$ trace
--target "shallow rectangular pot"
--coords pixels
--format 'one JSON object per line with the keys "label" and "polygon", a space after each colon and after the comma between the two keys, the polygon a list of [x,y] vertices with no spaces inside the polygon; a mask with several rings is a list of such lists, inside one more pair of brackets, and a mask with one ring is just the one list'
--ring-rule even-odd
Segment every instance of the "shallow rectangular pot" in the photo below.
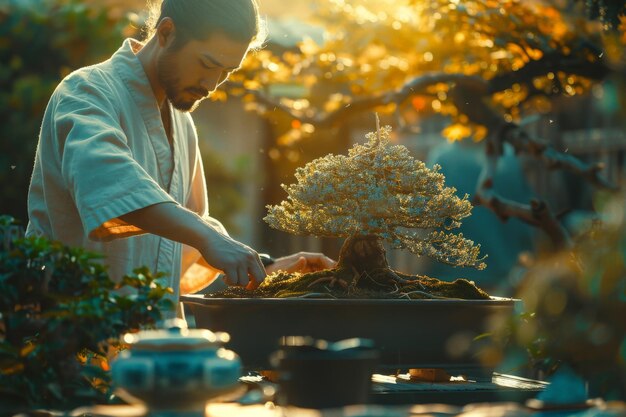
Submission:
{"label": "shallow rectangular pot", "polygon": [[269,355],[278,349],[281,338],[285,336],[306,336],[334,341],[355,337],[373,339],[380,354],[379,367],[381,371],[414,368],[444,368],[454,375],[470,375],[477,379],[489,379],[493,369],[484,366],[478,359],[476,353],[481,343],[474,338],[489,331],[492,320],[509,316],[518,300],[493,297],[489,300],[432,299],[424,300],[352,299],[258,299],[204,298],[201,294],[180,297],[194,316],[197,327],[230,333],[231,339],[226,346],[241,356],[245,368],[252,370],[271,369]]}

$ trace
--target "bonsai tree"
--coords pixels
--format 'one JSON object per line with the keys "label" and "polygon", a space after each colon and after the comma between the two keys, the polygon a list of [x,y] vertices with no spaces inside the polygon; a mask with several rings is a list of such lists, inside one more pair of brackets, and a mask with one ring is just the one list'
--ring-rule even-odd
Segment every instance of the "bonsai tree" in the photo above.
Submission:
{"label": "bonsai tree", "polygon": [[[283,187],[288,194],[288,199],[275,206],[268,206],[269,213],[264,220],[272,227],[291,233],[330,237],[346,237],[345,242],[340,252],[338,266],[333,270],[304,274],[279,273],[267,278],[258,289],[260,295],[285,296],[299,296],[325,295],[353,297],[369,296],[373,292],[392,297],[429,298],[452,296],[462,298],[483,298],[488,296],[465,279],[447,283],[431,278],[405,275],[390,269],[382,242],[387,242],[394,248],[409,250],[419,256],[427,256],[454,266],[485,268],[479,245],[450,231],[460,226],[462,219],[470,215],[472,206],[466,197],[460,198],[455,195],[455,189],[444,185],[444,178],[437,165],[431,170],[422,162],[411,157],[406,147],[389,143],[390,127],[377,127],[377,132],[366,135],[368,141],[365,145],[357,144],[345,155],[330,155],[314,160],[296,171],[297,183]],[[329,286],[338,290],[331,293]]]}
{"label": "bonsai tree", "polygon": [[[431,170],[422,162],[411,157],[406,146],[389,146],[390,126],[365,135],[369,143],[354,146],[347,156],[332,154],[311,162],[296,172],[298,183],[283,187],[288,194],[288,199],[276,206],[268,206],[269,212],[265,219],[270,226],[291,233],[330,237],[348,237],[340,252],[339,267],[353,269],[358,273],[382,268],[391,280],[397,279],[389,269],[381,242],[386,240],[395,248],[406,249],[418,255],[426,255],[453,266],[469,266],[483,269],[485,265],[479,257],[480,246],[448,231],[460,226],[460,220],[470,215],[472,205],[466,198],[456,197],[454,188],[444,187],[444,176],[438,172],[438,165]],[[415,229],[431,229],[425,236]]]}
{"label": "bonsai tree", "polygon": [[9,216],[0,216],[0,400],[0,410],[14,414],[25,408],[41,407],[66,409],[90,403],[105,403],[112,397],[107,357],[121,347],[118,338],[121,334],[154,324],[161,319],[162,311],[173,308],[167,295],[172,290],[159,284],[157,278],[145,268],[139,269],[118,283],[110,279],[104,266],[97,261],[101,256],[76,248],[71,248],[45,238],[16,238],[16,228]]}

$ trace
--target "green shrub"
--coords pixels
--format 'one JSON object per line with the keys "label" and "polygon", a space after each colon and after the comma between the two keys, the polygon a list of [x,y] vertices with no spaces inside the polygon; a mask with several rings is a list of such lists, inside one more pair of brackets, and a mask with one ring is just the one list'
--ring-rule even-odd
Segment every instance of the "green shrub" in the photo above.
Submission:
{"label": "green shrub", "polygon": [[573,249],[535,260],[529,267],[517,295],[523,300],[525,312],[515,316],[500,328],[501,345],[509,350],[508,355],[519,363],[530,358],[528,365],[546,375],[550,375],[565,364],[588,382],[589,396],[622,400],[626,399],[626,306],[626,220],[623,203],[626,197],[622,191],[612,198],[602,197],[595,200],[600,217],[587,225],[576,238]]}
{"label": "green shrub", "polygon": [[71,248],[45,238],[32,238],[4,239],[13,226],[11,217],[3,216],[0,220],[0,247],[0,312],[0,404],[18,407],[41,407],[66,408],[93,403],[106,403],[111,397],[110,375],[106,356],[121,348],[118,338],[121,334],[154,324],[161,319],[162,311],[173,308],[172,301],[166,296],[172,289],[161,287],[147,268],[138,269],[117,284],[110,279],[104,266],[99,262],[100,256],[77,248]]}

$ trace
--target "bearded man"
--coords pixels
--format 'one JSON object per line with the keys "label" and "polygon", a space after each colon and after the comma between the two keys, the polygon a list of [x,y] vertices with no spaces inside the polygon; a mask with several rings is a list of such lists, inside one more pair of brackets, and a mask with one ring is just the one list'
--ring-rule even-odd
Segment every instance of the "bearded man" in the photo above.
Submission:
{"label": "bearded man", "polygon": [[313,270],[332,267],[335,262],[319,253],[300,253],[277,259],[270,265],[265,265],[256,251],[230,237],[219,221],[209,216],[205,179],[195,126],[189,114],[239,67],[248,52],[262,45],[266,36],[256,0],[163,0],[151,25],[152,33],[144,44],[129,38],[107,61],[75,71],[61,82],[50,99],[43,120],[28,198],[29,221],[26,236],[45,236],[72,246],[79,246],[103,254],[111,277],[118,280],[139,266],[147,266],[154,271],[164,272],[177,300],[181,291],[194,292],[208,285],[222,272],[226,284],[255,287],[273,270]]}

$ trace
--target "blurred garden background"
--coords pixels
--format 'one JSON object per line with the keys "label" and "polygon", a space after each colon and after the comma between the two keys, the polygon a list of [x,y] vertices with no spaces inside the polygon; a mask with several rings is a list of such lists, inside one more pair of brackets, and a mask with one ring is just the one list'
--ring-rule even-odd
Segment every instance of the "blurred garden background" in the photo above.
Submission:
{"label": "blurred garden background", "polygon": [[[270,36],[265,49],[250,55],[239,72],[194,113],[204,159],[212,215],[224,222],[235,238],[275,256],[300,250],[323,251],[336,258],[341,241],[295,236],[272,230],[262,221],[266,205],[279,203],[286,195],[279,185],[294,183],[294,169],[328,153],[343,153],[375,128],[375,113],[394,129],[393,143],[403,144],[429,165],[440,163],[448,183],[477,202],[473,216],[464,222],[463,235],[481,244],[489,265],[485,271],[468,271],[441,267],[407,253],[389,251],[389,263],[396,269],[448,279],[467,277],[498,296],[524,293],[533,308],[548,320],[527,321],[517,343],[534,346],[537,357],[553,355],[575,363],[583,357],[577,352],[563,352],[537,342],[556,328],[589,341],[587,353],[598,347],[598,355],[619,371],[609,383],[625,392],[623,369],[626,352],[623,318],[626,299],[624,194],[619,192],[625,178],[626,21],[623,2],[595,0],[344,0],[259,0],[262,13],[267,19]],[[26,198],[40,123],[48,99],[58,82],[73,70],[108,58],[126,37],[142,38],[142,26],[147,16],[144,0],[0,0],[0,212],[27,223]],[[589,262],[570,264],[572,254],[581,256]],[[561,317],[572,318],[571,329],[556,319]]]}
{"label": "blurred garden background", "polygon": [[[261,0],[260,8],[268,23],[270,36],[265,49],[249,57],[241,73],[194,113],[204,155],[212,214],[226,224],[232,235],[258,249],[278,255],[298,250],[322,250],[336,257],[340,243],[331,240],[293,236],[271,230],[262,222],[266,204],[274,204],[286,197],[279,184],[293,182],[294,169],[325,153],[341,153],[375,127],[374,112],[394,128],[394,141],[406,145],[418,159],[441,165],[450,185],[475,198],[479,179],[489,164],[495,193],[500,197],[528,207],[533,199],[545,203],[557,219],[543,229],[563,227],[571,234],[575,225],[594,217],[594,193],[617,185],[623,179],[626,144],[623,119],[624,27],[620,2],[586,1],[497,1],[337,0],[295,1]],[[60,79],[76,68],[106,59],[126,37],[140,38],[147,14],[145,0],[3,0],[0,4],[0,128],[2,139],[0,182],[2,189],[0,211],[27,222],[26,197],[40,123],[48,98]],[[493,290],[509,293],[520,276],[519,254],[534,254],[568,237],[550,235],[514,215],[483,200],[463,226],[464,234],[482,245],[490,266],[484,271],[458,270],[431,264],[409,254],[390,252],[392,265],[445,278],[468,277]],[[549,146],[551,151],[578,158],[586,167],[567,164],[520,142],[529,139]],[[588,171],[596,163],[604,164],[596,175]]]}

